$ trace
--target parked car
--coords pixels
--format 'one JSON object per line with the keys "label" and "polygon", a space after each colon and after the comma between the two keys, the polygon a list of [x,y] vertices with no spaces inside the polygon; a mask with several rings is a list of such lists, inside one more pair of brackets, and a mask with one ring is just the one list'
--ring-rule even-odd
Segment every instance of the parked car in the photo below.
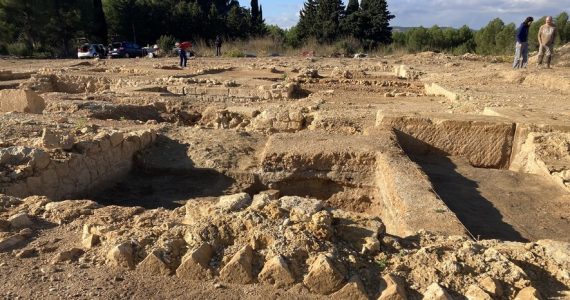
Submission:
{"label": "parked car", "polygon": [[105,47],[101,44],[92,44],[86,43],[77,48],[77,56],[79,59],[88,58],[104,58],[107,56],[107,52]]}
{"label": "parked car", "polygon": [[113,58],[122,58],[139,57],[143,57],[147,55],[146,51],[138,45],[134,43],[124,42],[113,42],[109,47],[109,56]]}

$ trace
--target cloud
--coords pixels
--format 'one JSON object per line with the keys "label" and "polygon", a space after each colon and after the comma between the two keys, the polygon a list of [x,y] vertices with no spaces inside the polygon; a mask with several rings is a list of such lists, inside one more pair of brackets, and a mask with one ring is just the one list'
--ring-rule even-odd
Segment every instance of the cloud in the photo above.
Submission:
{"label": "cloud", "polygon": [[512,0],[508,1],[504,0],[474,0],[470,1],[458,0],[434,0],[430,1],[420,0],[394,0],[388,2],[390,11],[397,17],[391,23],[396,26],[422,26],[429,27],[433,25],[448,26],[458,27],[466,24],[473,28],[479,28],[485,25],[491,20],[495,18],[500,18],[507,23],[513,22],[518,24],[528,16],[533,16],[538,18],[547,15],[556,15],[563,11],[570,11],[570,2],[567,0]]}
{"label": "cloud", "polygon": [[[539,18],[546,15],[557,15],[563,11],[570,12],[570,0],[564,0],[435,0],[388,0],[389,9],[396,17],[392,22],[392,26],[419,26],[430,27],[434,25],[459,27],[465,24],[473,28],[479,28],[485,25],[494,18],[500,18],[506,23],[520,23],[528,16]],[[265,20],[269,24],[275,24],[285,29],[297,24],[299,12],[303,5],[304,0],[258,0],[263,7]],[[249,7],[249,0],[239,0],[242,5]]]}

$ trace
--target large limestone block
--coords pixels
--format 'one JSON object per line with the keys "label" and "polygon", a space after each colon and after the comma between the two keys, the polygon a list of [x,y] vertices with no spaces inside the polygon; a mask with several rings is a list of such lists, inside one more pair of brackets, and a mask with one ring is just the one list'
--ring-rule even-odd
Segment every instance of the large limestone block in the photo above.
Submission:
{"label": "large limestone block", "polygon": [[211,260],[214,254],[214,250],[212,246],[208,244],[204,243],[199,247],[189,252],[182,258],[182,262],[176,271],[176,275],[181,278],[185,278],[193,280],[201,280],[206,277],[211,277],[211,271],[209,267],[210,260]]}
{"label": "large limestone block", "polygon": [[46,106],[44,99],[34,92],[27,90],[0,90],[0,112],[9,112],[14,111],[18,112],[31,113],[41,114]]}
{"label": "large limestone block", "polygon": [[294,283],[295,280],[290,270],[286,261],[282,256],[278,255],[271,259],[266,262],[262,270],[258,276],[259,282],[273,284],[274,286],[279,288],[288,286]]}
{"label": "large limestone block", "polygon": [[232,258],[223,268],[220,272],[220,279],[224,281],[229,283],[242,284],[247,284],[252,282],[254,278],[252,268],[253,254],[253,250],[251,246],[247,245],[236,253]]}
{"label": "large limestone block", "polygon": [[463,156],[475,167],[492,168],[505,168],[509,165],[515,132],[515,124],[500,118],[476,116],[461,116],[461,118],[452,115],[412,116],[403,116],[393,115],[379,111],[377,115],[376,126],[393,128],[396,132],[399,142],[404,149],[413,153],[419,153],[438,152],[446,155]]}
{"label": "large limestone block", "polygon": [[312,291],[316,293],[327,295],[339,289],[344,282],[344,277],[334,265],[330,259],[321,253],[311,265],[309,269],[309,273],[305,276],[303,283]]}

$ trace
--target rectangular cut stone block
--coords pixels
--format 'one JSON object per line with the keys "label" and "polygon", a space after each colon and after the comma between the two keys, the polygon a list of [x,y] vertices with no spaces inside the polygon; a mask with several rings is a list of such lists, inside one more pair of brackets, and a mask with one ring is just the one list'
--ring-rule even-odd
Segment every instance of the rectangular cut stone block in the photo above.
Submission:
{"label": "rectangular cut stone block", "polygon": [[416,153],[439,152],[445,155],[465,156],[474,167],[495,168],[508,168],[513,144],[516,127],[514,123],[506,121],[500,118],[477,116],[434,115],[430,116],[407,116],[389,115],[379,112],[377,116],[376,126],[393,128],[401,145],[407,152]]}
{"label": "rectangular cut stone block", "polygon": [[41,114],[45,108],[46,104],[43,98],[36,93],[32,91],[26,90],[0,90],[0,112],[9,112],[13,111],[17,112],[30,113]]}

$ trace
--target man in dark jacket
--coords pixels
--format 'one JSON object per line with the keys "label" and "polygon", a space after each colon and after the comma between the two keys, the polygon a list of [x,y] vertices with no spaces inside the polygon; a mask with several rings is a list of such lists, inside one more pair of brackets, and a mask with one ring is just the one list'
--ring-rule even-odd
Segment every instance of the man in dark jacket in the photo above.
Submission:
{"label": "man in dark jacket", "polygon": [[529,30],[531,25],[534,20],[533,17],[527,17],[523,23],[519,27],[516,32],[516,36],[515,55],[514,59],[513,68],[526,68],[528,61],[528,38]]}
{"label": "man in dark jacket", "polygon": [[218,35],[217,34],[215,41],[216,52],[216,56],[221,56],[221,52],[222,40],[220,36]]}

